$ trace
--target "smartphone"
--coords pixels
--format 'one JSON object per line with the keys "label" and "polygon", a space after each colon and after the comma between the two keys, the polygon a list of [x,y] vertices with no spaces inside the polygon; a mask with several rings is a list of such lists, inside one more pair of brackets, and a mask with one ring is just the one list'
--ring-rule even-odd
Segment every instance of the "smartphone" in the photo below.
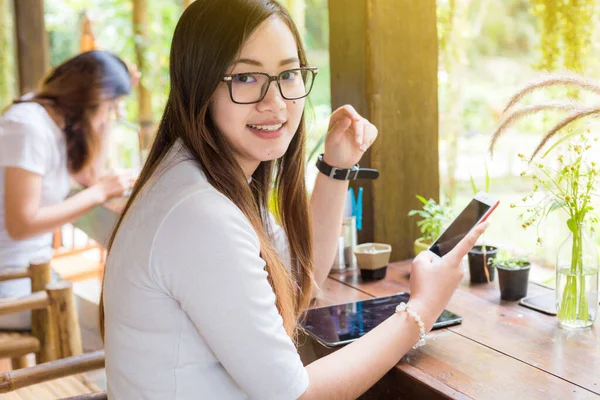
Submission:
{"label": "smartphone", "polygon": [[430,247],[429,250],[441,257],[448,253],[476,226],[487,219],[492,212],[497,208],[499,201],[487,193],[481,192],[476,194],[472,200],[458,216]]}
{"label": "smartphone", "polygon": [[[380,297],[349,303],[310,309],[306,311],[301,319],[301,325],[304,331],[314,338],[324,346],[333,348],[347,344],[363,336],[395,313],[396,306],[401,302],[408,302],[410,294],[405,292],[401,292],[388,296]],[[462,317],[445,309],[432,326],[434,330],[459,324],[462,322]]]}

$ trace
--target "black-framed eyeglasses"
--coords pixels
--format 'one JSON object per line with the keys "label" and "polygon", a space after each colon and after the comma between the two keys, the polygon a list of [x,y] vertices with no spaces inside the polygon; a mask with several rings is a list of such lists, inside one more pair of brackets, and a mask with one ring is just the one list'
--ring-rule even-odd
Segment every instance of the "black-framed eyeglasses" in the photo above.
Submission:
{"label": "black-framed eyeglasses", "polygon": [[265,97],[270,87],[271,82],[275,81],[282,97],[287,100],[295,100],[303,98],[309,95],[312,89],[315,78],[318,72],[318,68],[314,67],[302,67],[283,71],[276,76],[272,76],[266,73],[256,72],[237,74],[228,74],[224,76],[223,80],[227,85],[229,89],[231,100],[237,104],[251,104],[261,102]]}

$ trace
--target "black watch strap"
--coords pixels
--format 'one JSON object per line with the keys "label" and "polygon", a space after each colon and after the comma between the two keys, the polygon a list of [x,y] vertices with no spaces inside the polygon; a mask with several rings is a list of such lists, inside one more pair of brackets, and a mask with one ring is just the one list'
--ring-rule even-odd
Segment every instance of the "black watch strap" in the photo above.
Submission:
{"label": "black watch strap", "polygon": [[333,179],[340,180],[370,179],[372,180],[377,179],[379,175],[379,171],[374,169],[360,168],[358,164],[354,165],[351,169],[336,168],[326,163],[323,159],[323,154],[318,156],[316,164],[319,171]]}

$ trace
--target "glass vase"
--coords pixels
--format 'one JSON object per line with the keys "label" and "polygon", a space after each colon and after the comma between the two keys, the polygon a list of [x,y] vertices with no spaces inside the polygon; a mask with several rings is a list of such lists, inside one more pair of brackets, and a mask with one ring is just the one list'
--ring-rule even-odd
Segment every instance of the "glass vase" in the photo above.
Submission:
{"label": "glass vase", "polygon": [[559,324],[562,328],[569,329],[585,328],[592,326],[596,318],[599,300],[598,285],[598,254],[593,242],[589,240],[584,224],[578,224],[569,229],[569,236],[561,245],[558,251],[556,274],[556,307]]}

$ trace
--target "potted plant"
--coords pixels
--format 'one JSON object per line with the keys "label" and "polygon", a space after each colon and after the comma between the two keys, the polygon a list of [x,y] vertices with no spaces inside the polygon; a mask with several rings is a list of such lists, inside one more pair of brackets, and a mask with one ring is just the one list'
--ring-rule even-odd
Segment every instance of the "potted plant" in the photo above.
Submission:
{"label": "potted plant", "polygon": [[[592,157],[597,151],[592,150],[599,138],[592,138],[591,132],[582,125],[584,118],[600,116],[600,106],[583,104],[577,99],[562,103],[535,104],[513,111],[508,111],[527,94],[538,89],[560,85],[574,86],[578,89],[600,94],[600,84],[577,76],[561,76],[548,77],[523,89],[511,99],[505,111],[507,115],[494,134],[490,144],[490,151],[493,151],[495,143],[507,127],[524,116],[543,111],[563,111],[571,112],[547,132],[528,161],[531,171],[524,171],[521,175],[530,175],[534,183],[533,192],[522,200],[527,210],[521,214],[524,228],[540,224],[548,214],[557,210],[563,210],[567,219],[568,236],[558,250],[556,270],[556,294],[557,316],[560,326],[568,329],[590,327],[595,321],[598,305],[598,255],[594,245],[586,237],[587,233],[598,221],[593,206],[593,200],[599,196],[596,190],[600,185],[598,167]],[[565,135],[554,143],[540,158],[535,158],[550,140],[565,129]],[[561,151],[551,164],[546,158],[551,151]],[[520,154],[521,159],[527,158]]]}
{"label": "potted plant", "polygon": [[491,283],[495,277],[495,272],[493,264],[491,262],[495,257],[498,251],[497,247],[483,244],[474,246],[468,253],[468,258],[470,278],[470,283]]}
{"label": "potted plant", "polygon": [[512,256],[506,252],[499,252],[490,262],[498,272],[498,277],[501,295],[501,300],[514,301],[519,300],[527,295],[528,284],[529,280],[529,273],[531,265],[529,261],[525,258]]}
{"label": "potted plant", "polygon": [[[485,242],[485,235],[481,235],[481,244],[473,247],[468,254],[468,259],[470,278],[470,283],[490,283],[494,280],[495,272],[493,265],[490,261],[492,261],[496,255],[498,248],[494,246],[486,245]],[[485,192],[489,192],[490,180],[487,163],[485,165]],[[479,190],[472,175],[469,178],[474,196]]]}
{"label": "potted plant", "polygon": [[446,205],[437,203],[435,200],[431,199],[427,200],[423,196],[417,195],[416,198],[423,204],[422,209],[418,210],[411,210],[408,214],[408,216],[418,216],[422,218],[416,223],[421,232],[422,236],[416,239],[414,243],[414,250],[415,256],[421,252],[427,250],[436,238],[440,235],[442,230],[451,219],[451,209]]}

